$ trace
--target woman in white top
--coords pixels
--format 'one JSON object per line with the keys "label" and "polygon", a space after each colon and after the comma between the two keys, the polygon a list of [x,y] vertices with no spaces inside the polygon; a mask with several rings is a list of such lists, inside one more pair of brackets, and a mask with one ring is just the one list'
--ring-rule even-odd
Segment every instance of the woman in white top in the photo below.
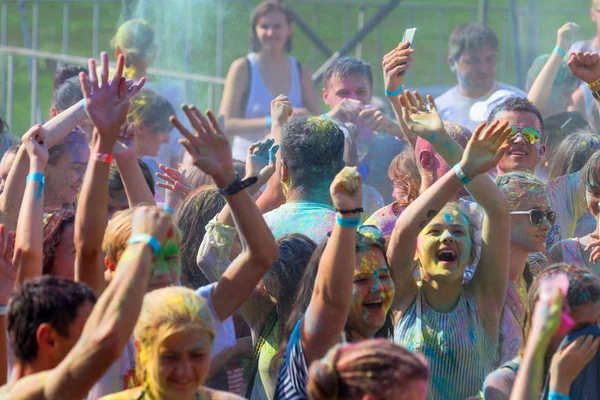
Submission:
{"label": "woman in white top", "polygon": [[245,160],[248,147],[254,142],[261,140],[270,130],[270,102],[280,94],[286,94],[294,108],[294,116],[318,115],[322,113],[320,104],[311,79],[311,71],[291,56],[285,54],[291,50],[292,28],[292,16],[284,6],[272,1],[266,1],[259,4],[255,9],[252,16],[252,31],[251,46],[253,52],[233,62],[228,72],[219,113],[225,116],[226,133],[234,138],[232,149],[234,159]]}

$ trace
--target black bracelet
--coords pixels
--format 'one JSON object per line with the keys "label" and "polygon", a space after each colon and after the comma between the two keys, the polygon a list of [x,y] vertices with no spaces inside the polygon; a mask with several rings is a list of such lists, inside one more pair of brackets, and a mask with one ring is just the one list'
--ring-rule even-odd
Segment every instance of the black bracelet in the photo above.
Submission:
{"label": "black bracelet", "polygon": [[256,177],[250,177],[242,181],[236,173],[236,179],[225,188],[219,188],[219,194],[223,196],[231,196],[238,193],[243,190],[257,182],[258,178]]}
{"label": "black bracelet", "polygon": [[343,215],[348,214],[356,213],[360,213],[364,212],[364,209],[361,207],[350,210],[335,209],[337,210],[335,211]]}

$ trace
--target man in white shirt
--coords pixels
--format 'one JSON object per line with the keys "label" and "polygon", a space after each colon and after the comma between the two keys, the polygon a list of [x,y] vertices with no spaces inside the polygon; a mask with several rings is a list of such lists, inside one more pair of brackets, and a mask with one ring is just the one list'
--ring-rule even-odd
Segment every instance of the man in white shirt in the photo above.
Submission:
{"label": "man in white shirt", "polygon": [[496,81],[498,40],[494,32],[486,25],[472,22],[463,24],[455,28],[450,35],[448,61],[452,70],[457,76],[458,84],[434,100],[443,120],[451,120],[474,131],[478,124],[487,118],[486,114],[475,120],[471,115],[471,107],[478,102],[484,102],[500,90],[511,92],[518,97],[526,97],[526,93],[512,86]]}

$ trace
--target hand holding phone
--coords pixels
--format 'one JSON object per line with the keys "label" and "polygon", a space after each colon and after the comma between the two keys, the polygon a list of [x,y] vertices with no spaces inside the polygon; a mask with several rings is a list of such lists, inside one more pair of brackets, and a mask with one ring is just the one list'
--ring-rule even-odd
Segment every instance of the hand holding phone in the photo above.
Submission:
{"label": "hand holding phone", "polygon": [[[417,28],[410,28],[405,30],[402,40],[402,44],[403,43],[408,41],[410,43],[409,48],[413,48],[414,44],[414,40],[417,30]],[[400,76],[404,76],[406,71],[402,71],[397,75]],[[400,64],[398,65],[402,65],[404,64]]]}

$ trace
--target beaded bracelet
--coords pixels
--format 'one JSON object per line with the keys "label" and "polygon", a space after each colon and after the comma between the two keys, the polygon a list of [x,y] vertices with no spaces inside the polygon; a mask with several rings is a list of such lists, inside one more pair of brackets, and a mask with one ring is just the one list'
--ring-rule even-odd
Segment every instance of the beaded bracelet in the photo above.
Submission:
{"label": "beaded bracelet", "polygon": [[337,209],[335,211],[341,214],[346,215],[344,214],[360,213],[364,212],[364,211],[363,207],[359,207],[354,209],[349,210]]}

